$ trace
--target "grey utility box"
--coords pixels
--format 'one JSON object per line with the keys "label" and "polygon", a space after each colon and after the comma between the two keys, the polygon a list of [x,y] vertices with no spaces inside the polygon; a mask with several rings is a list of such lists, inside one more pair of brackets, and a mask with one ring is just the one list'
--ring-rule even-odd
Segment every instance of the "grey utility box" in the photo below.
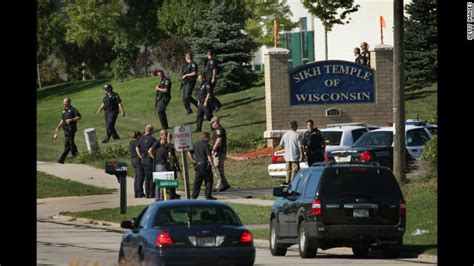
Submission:
{"label": "grey utility box", "polygon": [[84,130],[85,139],[87,147],[89,154],[91,154],[99,149],[99,147],[96,134],[96,130],[93,128],[88,128]]}

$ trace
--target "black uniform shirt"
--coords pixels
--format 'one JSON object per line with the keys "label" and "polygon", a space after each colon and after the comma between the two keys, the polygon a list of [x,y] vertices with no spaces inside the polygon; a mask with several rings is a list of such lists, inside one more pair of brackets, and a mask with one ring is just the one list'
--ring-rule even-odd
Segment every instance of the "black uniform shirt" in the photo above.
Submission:
{"label": "black uniform shirt", "polygon": [[63,130],[69,133],[73,133],[77,131],[77,121],[73,121],[69,123],[71,124],[66,124],[65,120],[67,119],[71,119],[77,117],[81,116],[80,115],[79,111],[75,108],[71,106],[70,106],[68,107],[67,107],[63,110],[61,118],[64,121]]}
{"label": "black uniform shirt", "polygon": [[172,86],[170,79],[166,77],[164,77],[163,80],[161,80],[158,87],[163,89],[166,88],[168,89],[168,92],[166,93],[158,91],[157,92],[157,98],[162,98],[160,97],[166,96],[168,98],[170,97],[171,89],[171,84]]}
{"label": "black uniform shirt", "polygon": [[301,141],[301,145],[305,147],[307,153],[311,155],[323,152],[324,148],[324,142],[325,142],[324,138],[319,130],[315,129],[312,131],[307,131],[305,132]]}
{"label": "black uniform shirt", "polygon": [[363,59],[362,65],[363,64],[369,66],[371,65],[369,64],[370,58],[370,54],[368,50],[362,50],[361,52],[361,56]]}
{"label": "black uniform shirt", "polygon": [[366,65],[365,61],[365,57],[364,57],[360,55],[357,57],[356,56],[355,63],[357,63],[362,65]]}
{"label": "black uniform shirt", "polygon": [[132,139],[134,140],[130,141],[129,146],[130,153],[131,155],[131,159],[135,159],[139,158],[137,153],[136,152],[135,147],[136,149],[139,139]]}
{"label": "black uniform shirt", "polygon": [[222,139],[220,145],[216,148],[215,152],[219,154],[222,153],[226,153],[227,149],[226,140],[227,142],[226,131],[220,124],[213,132],[212,135],[211,140],[214,145],[218,137],[221,137]]}
{"label": "black uniform shirt", "polygon": [[141,155],[143,159],[147,158],[151,159],[148,155],[147,150],[157,141],[153,136],[147,135],[143,135],[139,140],[137,145],[140,150]]}
{"label": "black uniform shirt", "polygon": [[212,73],[214,69],[217,69],[217,63],[215,59],[213,58],[212,58],[205,63],[204,67],[206,75],[206,78],[210,83],[212,78]]}
{"label": "black uniform shirt", "polygon": [[195,81],[197,77],[198,69],[198,67],[194,60],[190,60],[192,61],[185,67],[184,74],[189,74],[193,72],[196,72],[196,76],[188,77],[185,78],[185,80],[186,82]]}
{"label": "black uniform shirt", "polygon": [[202,85],[201,86],[199,90],[199,100],[200,102],[204,102],[206,98],[208,93],[210,93],[212,97],[212,89],[208,82],[207,81]]}
{"label": "black uniform shirt", "polygon": [[170,151],[169,143],[167,148],[165,148],[161,145],[159,141],[158,140],[152,145],[152,149],[154,153],[155,161],[156,164],[165,164],[168,159],[168,154]]}
{"label": "black uniform shirt", "polygon": [[206,157],[211,155],[211,146],[206,142],[201,140],[201,141],[196,142],[193,146],[193,151],[190,152],[193,153],[195,160],[199,163],[205,163],[208,161],[208,157]]}
{"label": "black uniform shirt", "polygon": [[103,99],[104,107],[104,111],[111,112],[118,112],[119,110],[119,103],[121,103],[121,99],[118,93],[111,91],[112,92],[107,92]]}

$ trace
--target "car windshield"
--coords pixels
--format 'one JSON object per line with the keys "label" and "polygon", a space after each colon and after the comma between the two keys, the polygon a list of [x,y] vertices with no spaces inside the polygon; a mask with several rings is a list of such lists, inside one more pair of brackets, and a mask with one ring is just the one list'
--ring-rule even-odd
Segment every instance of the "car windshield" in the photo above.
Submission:
{"label": "car windshield", "polygon": [[422,128],[417,128],[419,129],[408,130],[406,134],[406,140],[407,146],[411,147],[412,146],[423,146],[430,138],[427,132]]}
{"label": "car windshield", "polygon": [[338,131],[325,131],[320,133],[322,134],[322,135],[326,141],[326,145],[336,145],[334,146],[340,145],[342,134],[342,132]]}
{"label": "car windshield", "polygon": [[181,225],[194,224],[209,224],[232,225],[242,225],[240,220],[233,210],[226,206],[170,206],[166,207],[158,208],[158,213],[155,220],[154,226],[168,226]]}
{"label": "car windshield", "polygon": [[356,147],[381,146],[391,146],[393,141],[393,133],[390,131],[371,131],[361,136],[356,142],[353,146]]}

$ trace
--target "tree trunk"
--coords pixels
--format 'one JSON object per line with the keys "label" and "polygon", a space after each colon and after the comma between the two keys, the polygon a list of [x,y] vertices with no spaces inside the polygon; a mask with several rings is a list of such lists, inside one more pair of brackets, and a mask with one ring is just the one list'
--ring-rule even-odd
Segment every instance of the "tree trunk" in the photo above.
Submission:
{"label": "tree trunk", "polygon": [[404,52],[403,35],[404,31],[403,20],[403,0],[394,0],[394,42],[393,65],[393,93],[394,97],[393,102],[393,109],[394,115],[393,119],[395,124],[394,127],[395,132],[394,141],[394,145],[393,172],[395,176],[400,184],[405,181],[406,157],[405,132],[405,116],[404,93]]}
{"label": "tree trunk", "polygon": [[148,50],[146,42],[144,45],[144,62],[145,66],[144,70],[145,70],[144,76],[146,77],[148,74]]}
{"label": "tree trunk", "polygon": [[41,83],[40,70],[40,66],[41,65],[37,64],[37,70],[38,80],[39,88],[43,87],[42,86]]}
{"label": "tree trunk", "polygon": [[327,30],[325,27],[325,60],[328,60],[328,43],[327,34]]}

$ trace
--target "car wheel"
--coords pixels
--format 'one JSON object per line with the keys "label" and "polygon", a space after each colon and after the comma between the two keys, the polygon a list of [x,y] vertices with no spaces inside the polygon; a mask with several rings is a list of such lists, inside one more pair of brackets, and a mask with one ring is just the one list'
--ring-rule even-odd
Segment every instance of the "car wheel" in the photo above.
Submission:
{"label": "car wheel", "polygon": [[307,233],[304,226],[305,222],[304,221],[299,224],[298,244],[300,256],[303,258],[313,258],[316,256],[317,252],[317,247],[312,247]]}
{"label": "car wheel", "polygon": [[365,246],[366,245],[362,246],[353,246],[352,249],[354,256],[358,258],[363,258],[368,257],[369,250],[369,246]]}
{"label": "car wheel", "polygon": [[120,247],[118,260],[118,264],[121,265],[126,265],[127,263],[125,259],[125,258],[122,245]]}
{"label": "car wheel", "polygon": [[278,227],[276,219],[272,219],[270,226],[270,250],[272,255],[275,256],[285,256],[285,255],[287,251],[287,247],[276,242],[279,240],[278,231]]}

